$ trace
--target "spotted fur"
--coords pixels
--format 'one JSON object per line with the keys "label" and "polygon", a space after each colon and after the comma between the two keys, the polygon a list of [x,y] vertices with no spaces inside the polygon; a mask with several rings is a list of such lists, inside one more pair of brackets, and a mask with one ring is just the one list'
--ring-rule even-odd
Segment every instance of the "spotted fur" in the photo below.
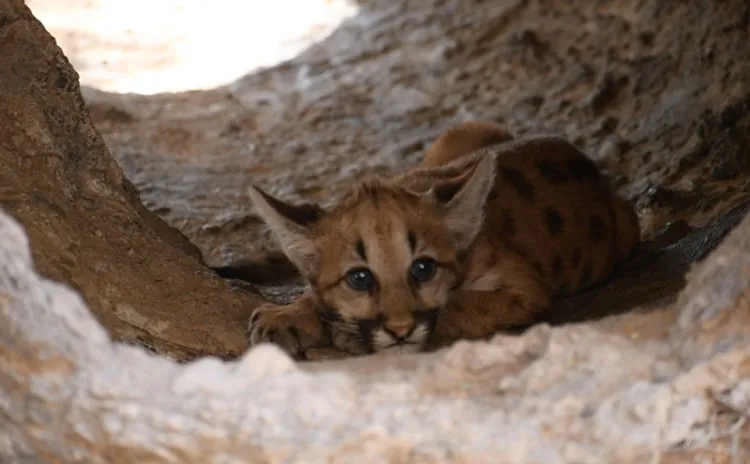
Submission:
{"label": "spotted fur", "polygon": [[[253,186],[251,193],[255,208],[274,232],[285,254],[310,284],[305,294],[289,306],[264,305],[255,312],[248,330],[250,343],[273,342],[297,356],[310,346],[330,344],[353,353],[417,351],[463,339],[481,339],[505,329],[530,325],[545,319],[554,297],[577,292],[603,280],[630,255],[640,237],[637,218],[630,203],[614,195],[595,163],[571,143],[555,135],[513,139],[505,129],[492,123],[472,122],[457,125],[444,133],[427,150],[422,165],[395,178],[362,182],[332,210],[286,204]],[[433,274],[423,264],[427,261],[436,264]]]}

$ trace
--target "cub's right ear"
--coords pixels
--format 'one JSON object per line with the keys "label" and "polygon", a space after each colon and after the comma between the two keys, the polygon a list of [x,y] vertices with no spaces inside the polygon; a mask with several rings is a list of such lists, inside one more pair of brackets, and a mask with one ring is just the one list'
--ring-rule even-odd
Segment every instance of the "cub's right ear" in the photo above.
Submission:
{"label": "cub's right ear", "polygon": [[319,265],[319,251],[314,242],[311,226],[323,217],[325,211],[317,205],[308,203],[297,205],[285,202],[268,194],[256,186],[251,185],[249,192],[255,210],[272,231],[285,254],[289,259],[300,271],[303,276],[309,277],[317,272]]}
{"label": "cub's right ear", "polygon": [[466,172],[447,181],[440,182],[428,192],[441,208],[444,214],[444,223],[447,229],[451,232],[458,247],[463,249],[467,248],[476,237],[482,227],[485,215],[484,211],[488,196],[494,185],[495,173],[495,159],[489,155],[483,155],[473,168],[469,168]]}

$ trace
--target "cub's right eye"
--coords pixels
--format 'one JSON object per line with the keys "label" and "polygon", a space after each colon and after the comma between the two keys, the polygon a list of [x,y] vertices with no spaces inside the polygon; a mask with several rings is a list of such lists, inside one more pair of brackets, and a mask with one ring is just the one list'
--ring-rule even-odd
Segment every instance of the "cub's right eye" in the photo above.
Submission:
{"label": "cub's right eye", "polygon": [[346,273],[345,278],[346,282],[352,289],[360,291],[368,291],[373,289],[375,285],[375,278],[370,270],[365,268],[357,268],[351,270]]}

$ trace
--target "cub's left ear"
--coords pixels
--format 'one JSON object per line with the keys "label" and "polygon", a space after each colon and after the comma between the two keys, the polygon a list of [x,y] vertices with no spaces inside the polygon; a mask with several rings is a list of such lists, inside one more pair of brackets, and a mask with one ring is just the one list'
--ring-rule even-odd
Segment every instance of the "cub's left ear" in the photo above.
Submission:
{"label": "cub's left ear", "polygon": [[319,220],[324,214],[324,210],[317,205],[311,204],[290,204],[272,196],[255,186],[251,186],[249,192],[255,210],[273,232],[285,255],[299,270],[304,277],[309,277],[317,272],[319,265],[319,250],[315,244],[311,226]]}
{"label": "cub's left ear", "polygon": [[484,209],[488,196],[494,185],[496,169],[494,157],[488,154],[483,156],[477,164],[463,173],[449,180],[442,181],[431,189],[429,194],[443,211],[444,224],[452,235],[457,246],[462,249],[467,248],[473,241],[481,229],[485,217]]}

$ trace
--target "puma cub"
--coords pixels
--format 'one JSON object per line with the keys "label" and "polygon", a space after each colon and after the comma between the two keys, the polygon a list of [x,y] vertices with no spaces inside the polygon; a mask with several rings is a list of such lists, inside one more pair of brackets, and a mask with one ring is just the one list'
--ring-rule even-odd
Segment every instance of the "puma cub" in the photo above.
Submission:
{"label": "puma cub", "polygon": [[284,253],[309,284],[304,294],[290,305],[263,304],[251,316],[247,333],[251,345],[270,341],[299,359],[311,347],[333,346],[357,355],[387,350],[416,351],[445,345],[460,339],[485,339],[500,330],[542,322],[553,298],[581,290],[605,279],[617,265],[628,258],[640,238],[638,219],[630,203],[614,195],[595,164],[570,142],[552,135],[515,139],[499,125],[485,122],[469,122],[456,125],[442,134],[428,149],[420,167],[390,179],[369,180],[355,187],[337,206],[327,211],[314,204],[288,204],[253,186],[250,193],[255,208],[274,233]]}

